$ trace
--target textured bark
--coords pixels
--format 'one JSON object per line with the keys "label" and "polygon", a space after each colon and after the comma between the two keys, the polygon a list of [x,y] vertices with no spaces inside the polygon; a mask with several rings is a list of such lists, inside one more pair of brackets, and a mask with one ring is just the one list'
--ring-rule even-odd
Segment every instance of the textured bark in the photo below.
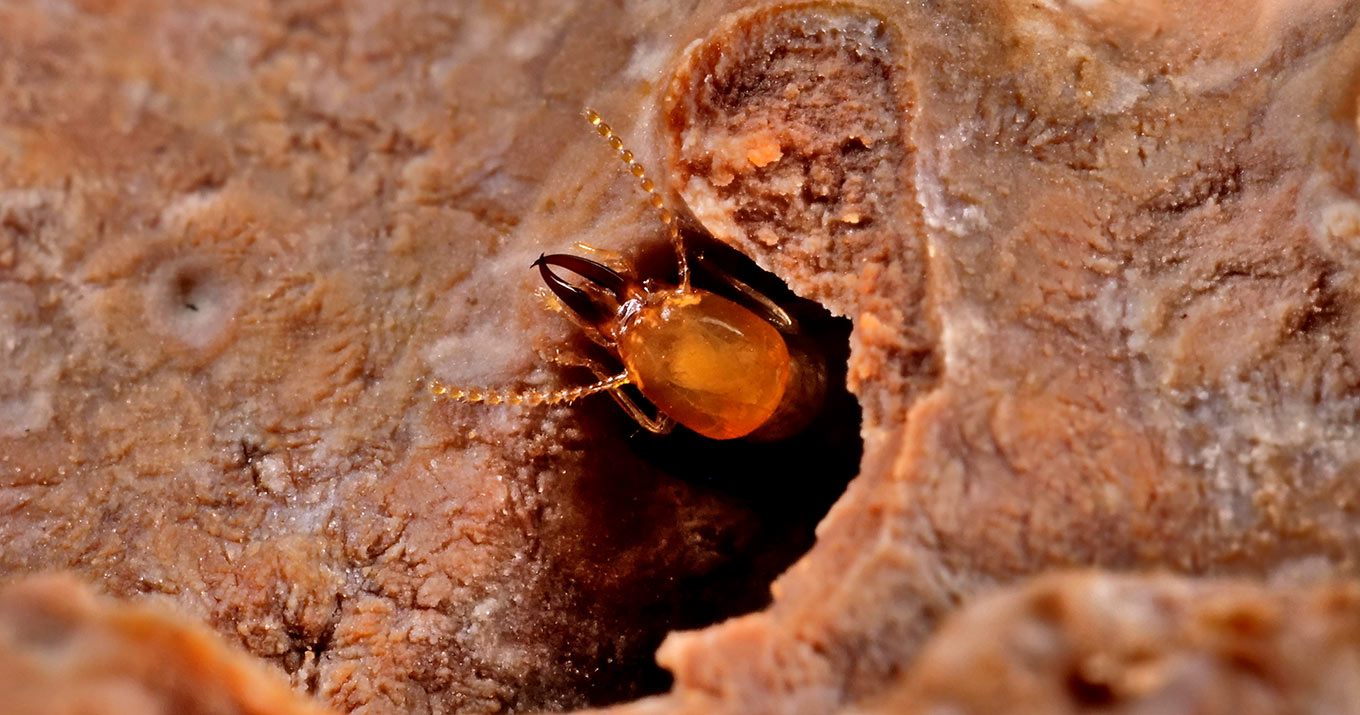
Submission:
{"label": "textured bark", "polygon": [[825,709],[869,695],[902,672],[939,616],[988,586],[1066,563],[1289,577],[1355,573],[1360,349],[1354,232],[1360,3],[1097,3],[1059,7],[1035,3],[786,4],[730,17],[686,53],[664,103],[672,180],[701,225],[853,322],[850,381],[865,407],[865,457],[860,475],[822,524],[815,548],[777,583],[771,609],[700,633],[672,635],[659,656],[677,675],[677,696],[696,710]]}
{"label": "textured bark", "polygon": [[[112,596],[160,601],[208,624],[340,710],[386,712],[567,708],[665,688],[652,654],[669,628],[696,627],[767,602],[767,584],[811,543],[813,526],[856,467],[843,463],[829,483],[770,499],[753,497],[798,464],[820,464],[815,447],[710,448],[697,439],[647,440],[606,400],[542,409],[434,404],[421,383],[429,377],[486,387],[554,387],[594,380],[586,371],[555,367],[554,357],[583,348],[572,326],[536,301],[532,258],[582,240],[630,253],[664,242],[664,231],[580,112],[595,104],[625,131],[684,40],[665,36],[681,16],[700,27],[723,8],[642,4],[621,13],[611,3],[9,2],[0,5],[0,396],[0,576],[68,568]],[[853,443],[853,420],[831,431]]]}
{"label": "textured bark", "polygon": [[[663,634],[766,607],[768,581],[791,564],[764,611],[670,638],[658,657],[675,675],[674,693],[630,708],[823,711],[873,701],[896,684],[941,618],[975,594],[1047,569],[1073,564],[1292,579],[1357,572],[1360,195],[1356,184],[1360,1],[1088,2],[633,3],[89,1],[0,5],[0,358],[13,367],[0,372],[0,577],[67,568],[113,596],[156,601],[205,622],[338,710],[380,713],[560,709],[617,701],[666,687],[650,656]],[[836,398],[805,438],[766,446],[643,436],[604,399],[553,408],[432,404],[422,385],[430,378],[481,388],[552,388],[593,379],[568,363],[591,348],[533,297],[532,258],[582,241],[621,252],[663,278],[664,232],[579,112],[587,104],[602,111],[686,213],[687,228],[732,246],[854,326],[847,360],[834,320],[805,320],[864,410]],[[812,526],[856,471],[807,554]]]}

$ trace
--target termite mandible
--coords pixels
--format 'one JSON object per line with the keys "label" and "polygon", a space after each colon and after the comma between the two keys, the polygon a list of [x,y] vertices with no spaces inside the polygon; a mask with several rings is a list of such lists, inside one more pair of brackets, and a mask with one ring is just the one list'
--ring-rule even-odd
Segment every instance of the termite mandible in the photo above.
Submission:
{"label": "termite mandible", "polygon": [[[785,438],[805,426],[820,406],[827,380],[822,356],[797,339],[796,324],[786,311],[750,286],[714,265],[704,264],[745,298],[749,307],[691,284],[687,252],[675,216],[630,150],[596,111],[587,109],[584,116],[615,151],[658,212],[676,254],[678,273],[677,286],[650,279],[639,280],[630,267],[617,268],[572,254],[541,255],[532,265],[570,318],[622,365],[622,371],[613,374],[599,364],[587,363],[599,379],[593,384],[551,391],[500,392],[471,389],[433,381],[428,388],[436,397],[471,403],[531,405],[569,403],[594,393],[607,392],[641,426],[654,433],[668,433],[676,422],[706,437],[722,440],[749,436],[764,440]],[[647,413],[623,388],[629,384],[657,408],[654,416]],[[562,278],[553,268],[572,272],[584,280],[578,286]]]}

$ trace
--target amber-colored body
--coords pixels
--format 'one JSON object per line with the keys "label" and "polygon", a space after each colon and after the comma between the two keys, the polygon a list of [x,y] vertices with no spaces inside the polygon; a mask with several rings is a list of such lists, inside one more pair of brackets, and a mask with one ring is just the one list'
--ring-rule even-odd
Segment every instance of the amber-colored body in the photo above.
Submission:
{"label": "amber-colored body", "polygon": [[771,418],[782,400],[790,373],[790,355],[780,334],[773,326],[738,304],[709,292],[694,290],[661,292],[627,319],[619,334],[617,346],[619,356],[637,389],[662,412],[696,432],[717,440],[746,436]]}
{"label": "amber-colored body", "polygon": [[[718,275],[751,303],[751,308],[690,284],[686,254],[673,218],[642,169],[598,115],[588,111],[587,118],[615,148],[660,212],[676,250],[679,270],[678,286],[636,279],[631,270],[568,254],[544,255],[534,263],[559,306],[598,343],[610,351],[624,369],[620,375],[588,362],[600,380],[592,385],[545,393],[497,393],[449,387],[437,382],[431,388],[435,394],[469,402],[528,404],[569,402],[594,392],[608,392],[641,425],[654,432],[666,432],[676,422],[713,439],[731,439],[759,433],[765,439],[782,437],[806,424],[806,418],[820,402],[825,383],[824,366],[805,351],[791,351],[782,331],[793,331],[793,322],[786,313],[744,283],[717,270]],[[630,383],[656,408],[652,414],[638,406],[623,388]],[[555,273],[554,267],[570,271],[583,280],[572,282]]]}
{"label": "amber-colored body", "polygon": [[[766,423],[781,405],[792,369],[790,353],[782,335],[770,322],[744,306],[709,291],[688,287],[662,287],[652,282],[640,282],[593,261],[570,255],[542,256],[537,263],[545,281],[580,325],[599,343],[612,350],[624,368],[627,381],[658,409],[659,418],[648,418],[633,405],[620,402],[647,427],[663,432],[667,417],[705,436],[721,440],[746,436]],[[592,282],[583,287],[570,284],[553,272],[552,265],[572,269]]]}

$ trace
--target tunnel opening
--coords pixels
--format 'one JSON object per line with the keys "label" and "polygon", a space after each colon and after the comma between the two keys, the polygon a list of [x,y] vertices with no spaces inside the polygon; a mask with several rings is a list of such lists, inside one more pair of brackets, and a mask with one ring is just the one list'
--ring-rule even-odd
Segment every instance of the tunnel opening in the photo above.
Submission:
{"label": "tunnel opening", "polygon": [[[770,584],[814,545],[816,527],[859,471],[862,452],[860,403],[845,387],[852,322],[833,315],[816,302],[797,297],[779,278],[760,269],[748,257],[704,235],[685,236],[691,251],[702,252],[709,263],[740,279],[779,305],[797,321],[799,334],[823,354],[826,365],[827,390],[820,408],[807,427],[791,437],[774,441],[712,440],[679,426],[670,434],[656,435],[639,427],[605,401],[594,404],[594,414],[607,422],[601,429],[618,435],[627,460],[604,458],[598,466],[619,489],[635,488],[626,479],[673,480],[684,487],[689,498],[715,500],[725,506],[713,520],[695,519],[678,526],[635,525],[637,529],[674,528],[677,533],[659,543],[707,540],[712,566],[696,570],[654,574],[628,599],[603,607],[621,645],[609,659],[608,667],[595,672],[583,685],[584,705],[604,706],[668,691],[673,683],[670,674],[655,663],[654,654],[668,632],[701,628],[766,608],[771,602]],[[673,275],[675,259],[664,244],[638,258],[639,272],[644,275]],[[720,281],[698,266],[694,273],[695,286],[733,297]],[[639,472],[618,465],[622,460],[642,465]],[[615,497],[627,507],[629,497]]]}

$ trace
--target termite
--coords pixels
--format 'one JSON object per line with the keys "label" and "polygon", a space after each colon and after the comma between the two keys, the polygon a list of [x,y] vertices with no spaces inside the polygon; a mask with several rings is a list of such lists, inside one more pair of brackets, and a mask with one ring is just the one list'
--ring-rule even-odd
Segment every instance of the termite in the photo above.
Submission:
{"label": "termite", "polygon": [[[675,216],[631,151],[595,110],[586,110],[585,117],[635,177],[666,228],[678,262],[675,286],[652,279],[639,280],[632,268],[613,258],[614,266],[572,254],[541,255],[532,265],[568,316],[623,366],[616,374],[595,363],[586,362],[599,379],[592,384],[552,391],[503,392],[478,390],[432,382],[429,389],[437,397],[472,403],[540,405],[567,403],[605,391],[644,429],[664,435],[677,423],[712,439],[780,439],[801,430],[818,411],[826,386],[825,361],[798,336],[795,321],[768,297],[695,254],[713,275],[733,287],[749,306],[692,285],[687,252]],[[623,388],[631,384],[657,411],[650,415]],[[584,280],[572,284],[553,269],[567,270]]]}

